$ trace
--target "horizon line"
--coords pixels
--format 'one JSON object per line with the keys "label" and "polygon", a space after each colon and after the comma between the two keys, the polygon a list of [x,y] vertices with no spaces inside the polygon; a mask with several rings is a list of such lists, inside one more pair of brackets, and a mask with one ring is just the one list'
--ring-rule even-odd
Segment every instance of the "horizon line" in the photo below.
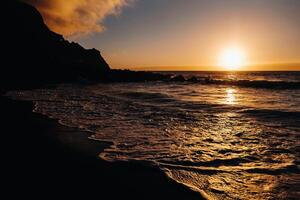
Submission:
{"label": "horizon line", "polygon": [[[300,63],[280,63],[276,64],[267,64],[247,65],[243,66],[241,69],[233,70],[227,70],[221,67],[216,65],[217,66],[207,65],[208,66],[202,65],[187,65],[179,66],[181,65],[171,66],[144,66],[136,67],[138,66],[122,67],[112,67],[112,69],[125,69],[141,71],[193,71],[300,71]],[[276,69],[265,69],[266,67],[270,68],[274,67]],[[253,68],[260,68],[258,67],[262,67],[262,69],[250,69]],[[189,69],[184,69],[184,68],[188,68]],[[291,69],[286,69],[286,68],[290,68]]]}

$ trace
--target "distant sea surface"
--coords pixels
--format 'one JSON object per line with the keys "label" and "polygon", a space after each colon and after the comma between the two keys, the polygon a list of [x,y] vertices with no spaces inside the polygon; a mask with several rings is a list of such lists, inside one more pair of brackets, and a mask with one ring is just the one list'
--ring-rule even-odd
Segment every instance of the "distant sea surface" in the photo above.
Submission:
{"label": "distant sea surface", "polygon": [[[299,199],[300,193],[300,72],[163,72],[183,75],[188,78],[196,75],[199,79],[218,80],[215,84],[203,84],[187,82],[161,82],[100,84],[91,86],[69,85],[60,85],[55,89],[42,89],[30,91],[17,91],[8,93],[13,99],[27,100],[35,102],[35,111],[59,120],[62,124],[87,130],[95,133],[90,139],[114,143],[103,152],[99,152],[99,156],[108,161],[117,161],[140,162],[160,168],[171,178],[200,192],[209,199]],[[254,83],[245,85],[238,85],[241,81]]]}

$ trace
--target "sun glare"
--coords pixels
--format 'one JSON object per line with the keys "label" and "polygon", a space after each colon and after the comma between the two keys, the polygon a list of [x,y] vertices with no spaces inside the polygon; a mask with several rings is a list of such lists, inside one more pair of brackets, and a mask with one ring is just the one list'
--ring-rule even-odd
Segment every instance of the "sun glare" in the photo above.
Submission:
{"label": "sun glare", "polygon": [[237,48],[230,48],[232,49],[227,49],[221,54],[219,62],[220,66],[226,70],[240,70],[243,66],[245,64],[245,60],[243,51]]}

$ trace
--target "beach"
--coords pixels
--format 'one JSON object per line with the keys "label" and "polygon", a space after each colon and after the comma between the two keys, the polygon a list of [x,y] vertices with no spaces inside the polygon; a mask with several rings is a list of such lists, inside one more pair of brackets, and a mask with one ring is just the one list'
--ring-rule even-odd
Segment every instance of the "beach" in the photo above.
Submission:
{"label": "beach", "polygon": [[[88,190],[109,194],[127,196],[145,199],[168,198],[188,199],[201,194],[208,199],[295,199],[299,191],[299,100],[298,89],[290,86],[293,77],[297,81],[298,73],[285,72],[277,73],[208,73],[198,72],[198,78],[210,76],[210,81],[219,80],[219,84],[204,84],[185,82],[160,82],[100,83],[91,85],[69,84],[59,84],[54,87],[6,92],[5,97],[19,101],[16,105],[4,106],[7,110],[5,116],[12,116],[10,122],[5,123],[8,129],[17,127],[17,132],[11,135],[15,138],[7,141],[21,141],[17,146],[21,148],[14,154],[32,158],[36,163],[38,155],[38,166],[44,163],[45,169],[54,169],[57,179],[71,181],[71,189],[74,182],[77,188],[82,182]],[[244,82],[247,77],[253,85],[228,85],[228,76],[236,78],[230,81],[234,84]],[[27,105],[26,116],[16,113],[24,108],[20,105]],[[42,170],[42,175],[53,177],[52,170]],[[195,73],[183,73],[186,79]],[[20,117],[15,125],[15,116]],[[268,87],[275,85],[274,90]],[[257,96],[258,91],[263,95]],[[278,87],[278,82],[283,83]],[[33,109],[31,102],[35,105]],[[29,148],[29,153],[25,152]]]}
{"label": "beach", "polygon": [[165,176],[166,175],[157,169],[139,164],[121,162],[111,163],[101,160],[97,155],[110,144],[93,141],[88,139],[89,133],[80,130],[76,128],[72,128],[61,125],[54,120],[40,114],[32,113],[33,107],[32,103],[28,102],[10,100],[2,96],[0,100],[2,126],[3,124],[2,141],[2,151],[4,155],[3,168],[2,172],[3,176],[2,181],[5,183],[3,191],[5,191],[12,197],[18,195],[25,197],[78,197],[82,196],[87,199],[95,197],[102,199],[158,199],[162,198],[181,199],[201,199],[200,194],[180,185]]}

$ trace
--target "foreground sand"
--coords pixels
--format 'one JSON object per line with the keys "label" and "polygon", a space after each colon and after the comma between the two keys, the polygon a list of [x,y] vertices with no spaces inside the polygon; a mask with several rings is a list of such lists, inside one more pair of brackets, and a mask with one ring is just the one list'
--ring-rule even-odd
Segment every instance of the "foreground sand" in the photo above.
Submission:
{"label": "foreground sand", "polygon": [[168,178],[159,170],[137,164],[129,163],[109,163],[102,160],[98,157],[99,152],[105,148],[108,144],[93,141],[88,139],[89,133],[81,131],[75,128],[66,127],[61,125],[55,121],[46,117],[32,112],[33,105],[29,102],[14,101],[1,97],[0,101],[2,132],[1,130],[2,152],[3,156],[2,161],[3,172],[2,180],[5,185],[3,189],[12,197],[16,195],[44,198],[50,196],[59,198],[66,197],[70,198],[75,197],[83,197],[86,199],[157,199],[202,199],[199,193],[194,192],[183,186],[176,183]]}

